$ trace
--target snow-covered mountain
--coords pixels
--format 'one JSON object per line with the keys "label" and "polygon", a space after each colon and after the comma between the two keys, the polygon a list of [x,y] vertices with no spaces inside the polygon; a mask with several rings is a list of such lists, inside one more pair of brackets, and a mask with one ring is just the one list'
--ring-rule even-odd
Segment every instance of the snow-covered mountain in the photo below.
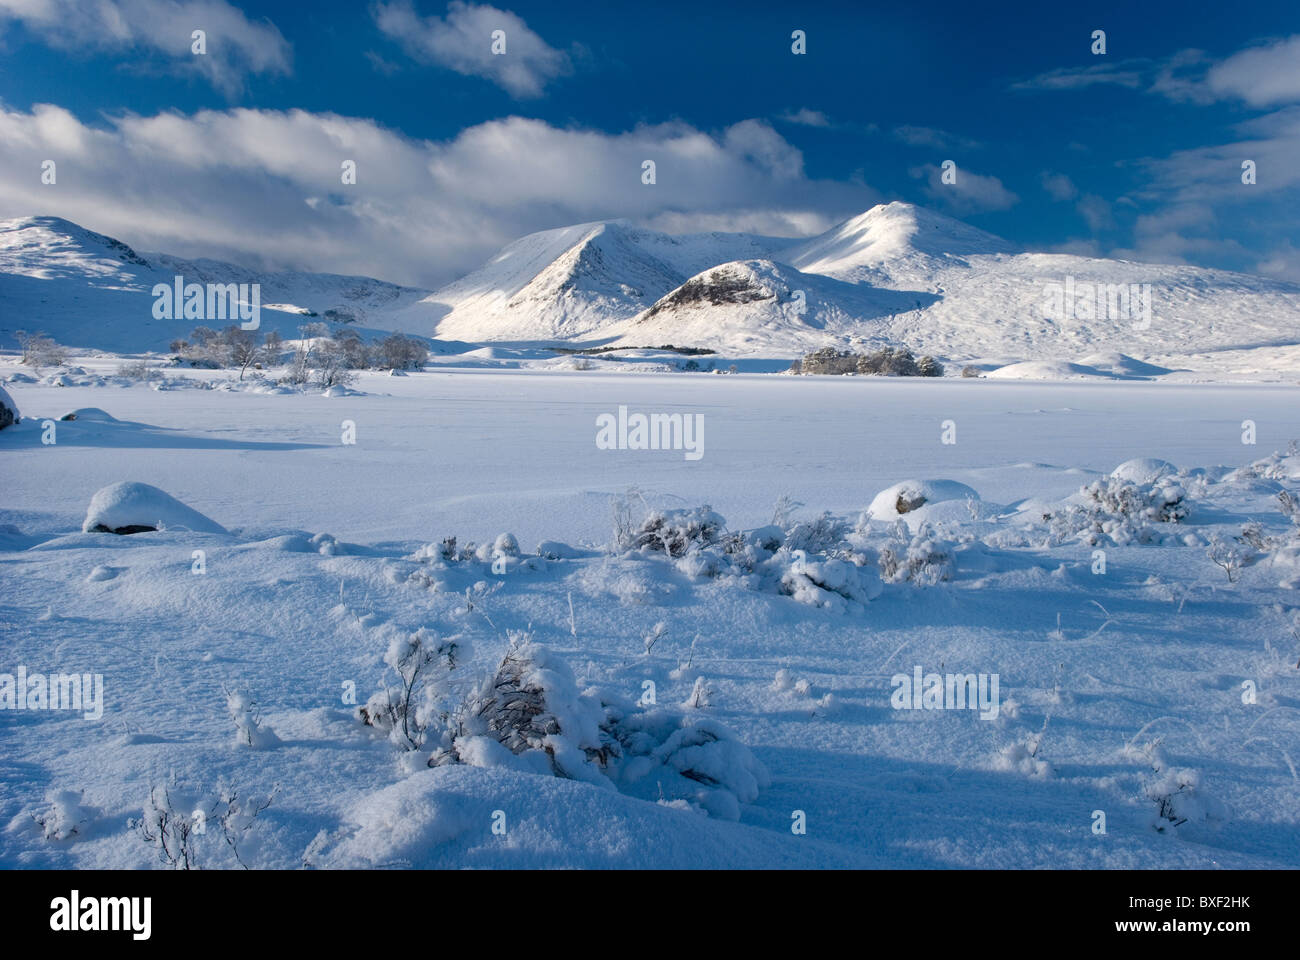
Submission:
{"label": "snow-covered mountain", "polygon": [[1165,367],[1217,374],[1288,374],[1300,368],[1300,284],[1217,270],[1022,251],[1001,238],[912,204],[883,204],[803,241],[742,234],[667,235],[619,220],[583,224],[530,234],[506,246],[483,267],[433,293],[366,278],[304,273],[263,273],[220,262],[137,253],[118,241],[52,216],[0,221],[0,337],[11,341],[15,329],[43,330],[65,344],[115,350],[159,350],[197,324],[153,319],[151,288],[178,275],[201,283],[257,282],[262,285],[263,325],[292,337],[308,311],[375,330],[394,330],[477,344],[491,341],[705,347],[729,356],[792,357],[817,347],[895,343],[955,361],[1077,363],[1098,355],[1123,354]]}
{"label": "snow-covered mountain", "polygon": [[807,241],[784,249],[782,255],[787,262],[805,272],[828,275],[846,281],[891,287],[924,289],[935,274],[954,268],[970,267],[972,257],[995,257],[1019,252],[1010,242],[956,220],[909,204],[897,202],[879,205]]}
{"label": "snow-covered mountain", "polygon": [[[1019,251],[1007,241],[936,213],[904,203],[890,203],[849,220],[812,239],[775,251],[767,267],[724,264],[676,289],[637,316],[606,331],[618,345],[673,344],[710,347],[726,353],[775,355],[825,345],[850,346],[856,342],[903,343],[917,350],[954,359],[980,359],[1008,362],[1029,359],[1075,360],[1086,355],[1119,352],[1167,365],[1214,371],[1275,372],[1300,369],[1300,285],[1219,270]],[[750,296],[717,296],[714,287],[738,283],[751,288]],[[802,290],[809,307],[801,316],[790,305],[796,290]]]}
{"label": "snow-covered mountain", "polygon": [[208,321],[154,319],[154,284],[172,284],[179,274],[186,283],[261,284],[261,331],[276,329],[289,338],[304,321],[327,316],[365,328],[392,329],[391,316],[428,293],[369,278],[298,272],[263,272],[213,260],[187,260],[162,254],[140,254],[126,244],[58,217],[39,216],[0,221],[0,344],[12,349],[16,330],[43,331],[62,344],[124,352],[166,350],[170,340],[187,336],[192,328]]}
{"label": "snow-covered mountain", "polygon": [[464,340],[564,340],[598,334],[612,324],[636,315],[701,270],[733,259],[766,256],[790,241],[743,234],[713,233],[675,236],[644,229],[617,220],[584,224],[531,234],[508,245],[481,268],[424,299],[411,313],[427,312],[438,317],[438,336]]}

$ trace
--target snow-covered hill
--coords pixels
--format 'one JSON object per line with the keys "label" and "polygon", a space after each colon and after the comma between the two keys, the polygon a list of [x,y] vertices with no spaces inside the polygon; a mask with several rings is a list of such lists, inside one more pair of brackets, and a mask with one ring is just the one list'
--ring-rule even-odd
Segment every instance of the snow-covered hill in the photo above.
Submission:
{"label": "snow-covered hill", "polygon": [[187,283],[256,283],[261,285],[261,331],[276,329],[289,338],[312,312],[322,318],[328,313],[360,327],[392,330],[391,316],[428,293],[369,278],[298,272],[263,272],[213,260],[186,260],[162,254],[140,254],[121,241],[94,232],[62,218],[39,216],[0,221],[0,343],[11,349],[16,330],[41,331],[67,345],[122,352],[165,350],[171,340],[187,336],[194,326],[225,324],[193,319],[159,320],[153,314],[155,283],[172,284],[178,274]]}
{"label": "snow-covered hill", "polygon": [[901,292],[806,273],[766,259],[725,262],[700,272],[663,297],[639,315],[615,328],[623,341],[635,345],[719,345],[730,353],[785,353],[793,356],[805,351],[813,341],[866,337],[900,314],[935,301],[932,294]]}

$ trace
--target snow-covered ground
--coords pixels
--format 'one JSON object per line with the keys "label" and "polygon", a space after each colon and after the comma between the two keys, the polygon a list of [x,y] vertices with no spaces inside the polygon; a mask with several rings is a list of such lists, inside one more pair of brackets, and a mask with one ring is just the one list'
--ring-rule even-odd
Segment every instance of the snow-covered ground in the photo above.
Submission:
{"label": "snow-covered ground", "polygon": [[[94,379],[117,364],[80,357],[67,386],[7,381],[24,421],[0,432],[0,616],[7,672],[102,674],[102,718],[68,710],[0,710],[0,866],[159,866],[158,828],[130,823],[154,800],[197,828],[188,841],[197,865],[1093,867],[1300,867],[1300,535],[1278,494],[1300,495],[1300,407],[1295,386],[1095,380],[824,378],[439,366],[403,377],[367,373],[336,397],[233,384],[230,372],[188,371],[158,389]],[[602,449],[597,418],[680,413],[699,427],[696,459],[687,450]],[[417,734],[359,720],[421,650],[430,653]],[[915,672],[977,675],[985,709],[901,709],[901,681]],[[528,692],[553,724],[521,746],[500,711]],[[95,523],[163,527],[129,536],[83,531],[95,493],[125,480],[159,489],[120,488],[97,501]],[[491,710],[474,690],[493,677],[517,683]],[[183,504],[212,523],[183,523]]]}

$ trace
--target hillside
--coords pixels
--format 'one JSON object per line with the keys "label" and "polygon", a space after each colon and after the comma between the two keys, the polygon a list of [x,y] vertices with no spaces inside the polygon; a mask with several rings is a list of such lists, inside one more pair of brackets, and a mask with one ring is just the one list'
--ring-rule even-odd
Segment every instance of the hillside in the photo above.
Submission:
{"label": "hillside", "polygon": [[362,328],[391,329],[391,315],[427,292],[368,278],[301,272],[263,272],[213,260],[187,260],[162,254],[140,254],[122,242],[55,216],[0,220],[0,344],[12,349],[16,330],[43,331],[64,344],[120,352],[160,351],[204,321],[154,319],[152,289],[156,283],[173,284],[175,275],[183,276],[186,283],[257,283],[261,285],[261,331],[276,329],[289,338],[312,312],[322,318],[328,310]]}

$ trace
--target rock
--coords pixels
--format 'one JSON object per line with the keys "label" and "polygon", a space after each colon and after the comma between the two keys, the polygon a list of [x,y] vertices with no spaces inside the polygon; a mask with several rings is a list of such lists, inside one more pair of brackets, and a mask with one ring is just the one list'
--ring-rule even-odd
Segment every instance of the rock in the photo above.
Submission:
{"label": "rock", "polygon": [[92,497],[83,526],[83,532],[107,532],[123,535],[162,530],[225,534],[226,530],[210,519],[182,503],[160,489],[144,483],[125,481],[102,488]]}

